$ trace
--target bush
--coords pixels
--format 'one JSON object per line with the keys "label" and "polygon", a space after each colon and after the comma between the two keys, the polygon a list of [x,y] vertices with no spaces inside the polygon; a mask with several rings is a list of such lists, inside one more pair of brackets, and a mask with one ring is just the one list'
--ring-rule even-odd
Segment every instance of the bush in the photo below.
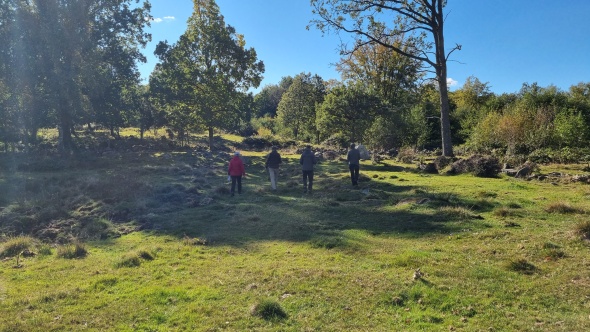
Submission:
{"label": "bush", "polygon": [[438,156],[434,161],[433,163],[435,164],[436,168],[438,171],[442,170],[457,160],[457,158],[444,156]]}
{"label": "bush", "polygon": [[346,148],[350,145],[348,138],[346,137],[342,134],[335,134],[324,140],[321,144],[324,146],[336,149],[341,149]]}
{"label": "bush", "polygon": [[406,148],[403,148],[399,151],[397,156],[397,160],[403,163],[410,164],[414,162],[414,160],[418,159],[416,150],[415,149],[408,147],[404,147]]}

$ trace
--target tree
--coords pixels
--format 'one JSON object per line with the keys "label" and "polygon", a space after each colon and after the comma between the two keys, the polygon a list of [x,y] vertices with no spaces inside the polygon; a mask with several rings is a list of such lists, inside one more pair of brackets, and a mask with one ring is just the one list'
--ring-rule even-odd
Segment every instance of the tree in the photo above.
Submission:
{"label": "tree", "polygon": [[265,86],[254,98],[255,105],[256,109],[256,117],[262,117],[266,116],[275,117],[277,112],[278,105],[283,95],[287,90],[292,83],[293,82],[293,78],[289,76],[282,78],[278,85],[273,84]]}
{"label": "tree", "polygon": [[[422,78],[423,74],[420,69],[421,65],[419,61],[391,51],[386,47],[380,44],[367,44],[359,46],[355,49],[347,56],[341,59],[336,67],[344,81],[362,82],[368,89],[372,90],[386,103],[391,107],[405,107],[411,100],[411,93],[415,91],[419,82]],[[402,42],[393,40],[387,42],[403,48]]]}
{"label": "tree", "polygon": [[314,139],[319,143],[319,132],[316,126],[316,106],[322,102],[325,94],[325,87],[322,78],[317,75],[312,76],[310,73],[301,73],[294,78],[292,83],[289,88],[283,95],[277,109],[277,120],[282,128],[284,133],[297,139],[302,138],[306,140]]}
{"label": "tree", "polygon": [[259,87],[265,65],[257,59],[256,51],[252,48],[246,49],[244,37],[236,32],[235,28],[226,24],[214,0],[194,0],[194,11],[188,22],[187,30],[175,45],[169,45],[165,42],[159,42],[155,53],[161,60],[150,80],[150,85],[155,85],[155,92],[160,92],[161,99],[169,105],[169,114],[173,116],[180,115],[172,122],[179,126],[187,126],[188,121],[193,122],[192,127],[205,127],[208,131],[210,148],[212,147],[214,128],[223,129],[232,127],[242,117],[237,106],[243,93],[251,87]]}
{"label": "tree", "polygon": [[361,84],[345,86],[344,85],[333,88],[326,96],[323,102],[317,110],[317,123],[319,131],[326,137],[336,134],[340,134],[347,138],[349,142],[363,142],[365,132],[371,125],[375,117],[381,109],[381,103],[379,98],[365,89]]}
{"label": "tree", "polygon": [[[443,9],[447,0],[310,0],[315,13],[320,18],[312,21],[319,30],[327,32],[332,29],[353,34],[356,40],[353,50],[368,44],[378,44],[404,56],[417,60],[433,68],[439,92],[440,102],[440,119],[443,155],[452,157],[453,153],[451,138],[450,115],[447,81],[447,59],[453,51],[460,50],[461,46],[456,44],[449,53],[445,52],[444,31],[444,18]],[[350,53],[344,44],[343,52]],[[388,22],[394,22],[392,27],[388,28]]]}
{"label": "tree", "polygon": [[114,115],[119,116],[118,111],[125,99],[123,92],[140,81],[136,61],[146,61],[138,48],[144,46],[151,37],[142,30],[149,22],[149,2],[144,2],[142,6],[131,7],[141,0],[31,0],[27,1],[10,1],[10,5],[5,7],[7,1],[3,1],[1,11],[10,13],[9,19],[0,29],[9,29],[11,40],[2,46],[8,46],[6,61],[8,68],[6,76],[11,97],[10,106],[22,121],[21,128],[32,141],[36,138],[36,131],[42,125],[59,125],[61,148],[73,149],[72,133],[74,125],[90,122],[102,118],[96,114],[106,109],[110,123]]}
{"label": "tree", "polygon": [[459,128],[454,131],[458,141],[463,142],[469,137],[477,124],[481,120],[485,117],[487,110],[486,106],[493,95],[490,90],[487,83],[482,83],[477,77],[471,76],[466,79],[462,88],[452,93],[451,100],[455,102],[457,106],[452,118]]}

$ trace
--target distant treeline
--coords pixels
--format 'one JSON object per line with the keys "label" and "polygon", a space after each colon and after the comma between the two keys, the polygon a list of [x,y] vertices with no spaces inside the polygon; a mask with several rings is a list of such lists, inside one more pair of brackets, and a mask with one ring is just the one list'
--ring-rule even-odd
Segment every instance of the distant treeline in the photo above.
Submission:
{"label": "distant treeline", "polygon": [[[144,31],[150,21],[149,4],[137,7],[134,0],[81,1],[34,0],[0,2],[0,102],[0,149],[4,151],[23,151],[43,143],[38,134],[41,128],[59,128],[59,149],[69,150],[77,146],[76,129],[106,128],[116,138],[121,127],[140,127],[140,137],[147,129],[165,127],[175,134],[170,136],[183,143],[193,133],[208,132],[211,139],[215,130],[265,138],[280,137],[320,144],[324,142],[344,146],[352,142],[362,143],[372,149],[383,151],[408,147],[417,150],[437,150],[441,145],[439,94],[436,85],[426,78],[421,63],[374,44],[363,45],[336,64],[342,79],[326,81],[310,73],[284,77],[276,84],[266,85],[255,94],[250,92],[260,84],[265,67],[253,48],[246,49],[244,37],[226,24],[214,1],[202,2],[189,20],[187,30],[175,44],[160,42],[155,52],[160,60],[146,85],[141,84],[136,63],[145,59],[140,50],[152,37]],[[506,158],[531,159],[538,161],[580,161],[590,154],[587,149],[590,144],[590,83],[579,83],[564,91],[552,86],[546,87],[525,83],[519,92],[498,95],[476,77],[469,77],[461,88],[450,93],[452,141],[457,153],[486,153]]]}

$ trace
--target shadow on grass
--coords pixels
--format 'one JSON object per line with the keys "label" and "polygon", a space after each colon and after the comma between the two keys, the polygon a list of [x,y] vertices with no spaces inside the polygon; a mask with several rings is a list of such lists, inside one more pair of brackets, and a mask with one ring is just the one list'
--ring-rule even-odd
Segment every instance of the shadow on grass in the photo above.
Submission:
{"label": "shadow on grass", "polygon": [[[338,236],[348,230],[362,230],[371,234],[412,237],[434,234],[454,233],[462,230],[486,227],[485,222],[479,219],[477,213],[491,210],[496,206],[489,201],[465,198],[453,192],[429,193],[427,188],[419,187],[404,181],[401,172],[409,172],[403,167],[383,164],[362,166],[363,177],[359,187],[351,187],[346,163],[341,161],[325,161],[317,164],[313,195],[303,194],[300,165],[297,156],[286,156],[282,165],[278,192],[271,192],[263,157],[247,156],[247,175],[244,179],[244,194],[230,197],[226,181],[227,163],[231,155],[224,152],[213,154],[183,151],[167,154],[142,154],[130,153],[115,161],[96,157],[101,162],[89,169],[83,164],[78,165],[78,159],[67,160],[74,168],[42,170],[36,168],[11,172],[10,176],[0,177],[0,190],[6,194],[0,197],[0,204],[10,207],[0,211],[0,221],[9,232],[14,228],[14,233],[43,234],[46,228],[61,234],[70,231],[74,237],[88,232],[84,225],[103,218],[121,228],[130,223],[129,227],[160,234],[203,238],[213,245],[239,245],[254,241],[267,240],[310,241],[319,237]],[[44,236],[50,240],[58,239],[58,233]],[[46,165],[44,159],[33,165]],[[63,223],[64,227],[59,229],[53,226]],[[370,177],[364,172],[375,172]],[[6,228],[10,220],[12,227]],[[97,170],[98,165],[106,167]]]}
{"label": "shadow on grass", "polygon": [[[303,194],[300,176],[293,166],[284,167],[280,190],[274,192],[270,191],[266,172],[252,172],[244,181],[244,194],[233,197],[220,196],[211,205],[190,209],[185,209],[159,216],[150,226],[154,233],[205,238],[213,245],[242,245],[250,242],[279,240],[292,241],[312,241],[318,237],[337,236],[348,230],[362,230],[374,235],[416,237],[433,234],[448,234],[465,230],[489,227],[478,214],[493,209],[495,205],[488,202],[461,198],[455,193],[447,192],[431,194],[419,187],[401,182],[393,184],[379,179],[368,179],[358,187],[349,186],[346,165],[318,165],[313,194]],[[403,171],[402,167],[371,165],[372,171],[383,171],[386,177],[395,172]],[[299,183],[296,187],[285,187],[288,181]]]}

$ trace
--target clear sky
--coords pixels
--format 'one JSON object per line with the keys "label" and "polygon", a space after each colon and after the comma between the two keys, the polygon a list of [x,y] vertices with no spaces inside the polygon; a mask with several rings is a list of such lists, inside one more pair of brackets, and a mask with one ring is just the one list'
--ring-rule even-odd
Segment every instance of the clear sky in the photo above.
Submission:
{"label": "clear sky", "polygon": [[[474,76],[483,82],[488,82],[493,93],[517,92],[523,84],[536,82],[543,87],[554,85],[564,90],[580,82],[590,82],[590,0],[449,0],[446,10],[445,40],[448,50],[457,43],[462,45],[462,50],[454,52],[448,65],[448,76],[452,82],[452,88],[459,88],[469,76]],[[303,72],[317,74],[326,80],[340,78],[333,65],[340,59],[339,50],[340,38],[335,34],[324,36],[315,28],[305,29],[312,17],[309,0],[216,0],[226,23],[235,27],[237,32],[244,35],[248,47],[254,47],[260,60],[264,61],[266,69],[261,86],[278,83],[283,76],[294,76]],[[148,63],[139,66],[143,78],[147,80],[157,61],[153,54],[156,44],[163,39],[173,44],[186,29],[186,22],[193,9],[192,0],[150,0],[155,20],[149,30],[154,39],[143,51],[148,58]]]}

